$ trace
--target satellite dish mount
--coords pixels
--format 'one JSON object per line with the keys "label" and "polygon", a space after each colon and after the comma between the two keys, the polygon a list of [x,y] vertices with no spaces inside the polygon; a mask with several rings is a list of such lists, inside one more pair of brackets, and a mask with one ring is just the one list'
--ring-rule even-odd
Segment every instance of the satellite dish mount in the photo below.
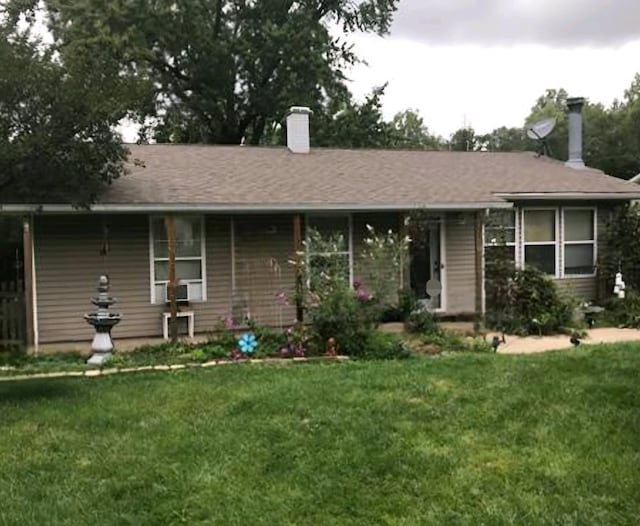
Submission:
{"label": "satellite dish mount", "polygon": [[536,140],[538,144],[537,152],[538,156],[551,156],[551,150],[547,140],[548,137],[554,129],[556,122],[556,118],[548,118],[527,126],[526,129],[527,136],[531,139]]}

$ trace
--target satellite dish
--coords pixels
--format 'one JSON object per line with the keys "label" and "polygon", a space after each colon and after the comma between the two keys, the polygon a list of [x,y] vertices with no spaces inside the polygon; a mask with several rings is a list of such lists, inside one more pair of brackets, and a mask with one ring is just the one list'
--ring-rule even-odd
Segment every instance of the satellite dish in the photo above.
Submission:
{"label": "satellite dish", "polygon": [[531,139],[538,141],[539,145],[538,152],[538,156],[543,155],[550,156],[551,152],[548,144],[546,138],[550,135],[554,128],[556,123],[556,118],[546,118],[531,125],[527,125],[526,130],[527,136]]}
{"label": "satellite dish", "polygon": [[540,140],[546,138],[553,130],[555,126],[556,122],[556,118],[547,118],[526,127],[528,137],[535,140]]}

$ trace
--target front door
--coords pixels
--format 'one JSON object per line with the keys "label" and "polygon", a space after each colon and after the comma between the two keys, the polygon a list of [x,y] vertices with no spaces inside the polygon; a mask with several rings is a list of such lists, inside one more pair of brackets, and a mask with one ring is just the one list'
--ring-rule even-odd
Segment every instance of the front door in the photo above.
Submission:
{"label": "front door", "polygon": [[427,223],[417,239],[413,239],[411,246],[410,279],[411,288],[419,301],[431,309],[440,309],[442,305],[442,296],[445,290],[441,289],[440,294],[434,293],[430,296],[427,292],[427,284],[433,287],[439,283],[442,288],[442,272],[443,266],[441,254],[441,225],[439,221],[433,221]]}

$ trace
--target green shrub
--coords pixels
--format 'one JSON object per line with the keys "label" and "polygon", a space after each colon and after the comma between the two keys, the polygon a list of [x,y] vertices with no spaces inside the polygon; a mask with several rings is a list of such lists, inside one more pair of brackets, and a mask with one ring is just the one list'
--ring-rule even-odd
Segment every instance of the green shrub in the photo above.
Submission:
{"label": "green shrub", "polygon": [[626,291],[625,298],[611,298],[605,305],[605,316],[608,322],[614,325],[629,328],[640,328],[640,295],[632,289]]}
{"label": "green shrub", "polygon": [[419,309],[419,304],[414,292],[408,288],[403,288],[398,291],[398,303],[395,305],[386,305],[382,312],[381,320],[383,323],[390,322],[406,322],[411,314],[413,312]]}
{"label": "green shrub", "polygon": [[204,353],[207,359],[215,359],[228,358],[230,353],[230,348],[214,343],[207,343],[200,348]]}
{"label": "green shrub", "polygon": [[432,313],[425,309],[413,311],[407,318],[405,324],[405,328],[407,332],[412,333],[424,334],[427,333],[436,333],[440,331],[436,320]]}
{"label": "green shrub", "polygon": [[561,297],[556,285],[549,277],[539,270],[532,266],[515,272],[510,298],[511,319],[507,321],[507,330],[529,334],[549,334],[571,325],[574,306],[571,302]]}
{"label": "green shrub", "polygon": [[338,353],[351,356],[356,356],[361,354],[375,326],[375,316],[372,312],[369,305],[358,300],[351,289],[346,284],[336,283],[333,288],[324,295],[319,303],[309,311],[309,316],[311,328],[311,339],[316,352],[323,352],[328,338],[336,339]]}
{"label": "green shrub", "polygon": [[362,345],[362,351],[359,356],[368,359],[381,359],[385,360],[400,359],[405,359],[411,357],[411,352],[402,338],[395,334],[373,331],[368,337],[366,342]]}
{"label": "green shrub", "polygon": [[456,352],[493,352],[493,348],[483,337],[469,338],[453,332],[445,331],[436,331],[436,332],[424,334],[421,339],[423,343],[435,346],[439,348],[443,351]]}
{"label": "green shrub", "polygon": [[476,352],[480,353],[487,352],[495,352],[494,348],[491,345],[484,337],[479,336],[472,339],[468,341],[468,350],[471,352]]}
{"label": "green shrub", "polygon": [[208,357],[207,354],[203,348],[198,348],[193,350],[192,350],[189,356],[190,361],[201,363],[207,361]]}
{"label": "green shrub", "polygon": [[576,306],[576,302],[560,294],[556,284],[553,280],[535,267],[527,267],[514,271],[511,278],[503,283],[498,303],[487,303],[487,314],[486,321],[488,326],[496,329],[519,334],[546,334],[558,332],[562,329],[573,325],[573,312]]}
{"label": "green shrub", "polygon": [[263,326],[252,325],[252,330],[258,342],[255,355],[256,358],[278,356],[280,350],[287,342],[287,337],[282,331],[273,329]]}

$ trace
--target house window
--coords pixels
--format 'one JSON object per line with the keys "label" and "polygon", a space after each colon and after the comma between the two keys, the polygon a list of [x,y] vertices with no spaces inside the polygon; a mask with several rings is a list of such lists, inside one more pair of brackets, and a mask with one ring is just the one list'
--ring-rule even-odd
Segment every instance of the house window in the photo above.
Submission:
{"label": "house window", "polygon": [[524,264],[534,266],[546,273],[555,276],[556,272],[557,250],[557,214],[555,209],[525,209],[523,213],[524,253]]}
{"label": "house window", "polygon": [[595,246],[596,242],[595,229],[595,209],[564,209],[563,223],[564,229],[564,276],[593,275],[595,266]]}
{"label": "house window", "polygon": [[[176,276],[178,284],[187,286],[188,300],[201,301],[206,300],[204,244],[204,233],[203,218],[199,216],[175,216],[176,234]],[[167,299],[166,291],[168,282],[168,244],[165,226],[164,217],[152,217],[151,222],[151,237],[150,242],[152,283],[151,298],[152,303],[164,303]]]}
{"label": "house window", "polygon": [[525,265],[531,265],[554,277],[565,277],[588,276],[594,274],[597,249],[596,232],[596,208],[560,208],[558,209],[524,209],[522,213],[523,239],[523,261]]}
{"label": "house window", "polygon": [[307,259],[309,270],[309,286],[314,289],[317,281],[322,274],[337,275],[343,275],[346,282],[352,283],[352,226],[351,217],[347,215],[328,215],[324,216],[312,215],[307,217],[306,245]]}
{"label": "house window", "polygon": [[487,262],[495,261],[498,258],[507,260],[515,264],[516,260],[516,214],[514,210],[490,210],[485,222],[484,238],[485,248],[485,253]]}

